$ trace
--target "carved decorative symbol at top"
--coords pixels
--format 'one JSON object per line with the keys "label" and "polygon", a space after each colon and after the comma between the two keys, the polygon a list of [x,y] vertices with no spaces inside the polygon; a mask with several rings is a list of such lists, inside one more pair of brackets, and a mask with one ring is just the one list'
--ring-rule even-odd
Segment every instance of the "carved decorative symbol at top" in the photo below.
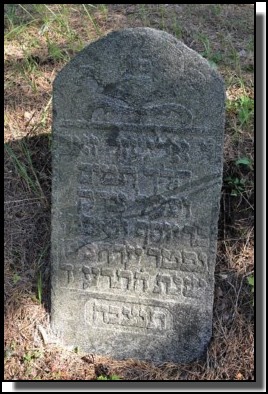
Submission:
{"label": "carved decorative symbol at top", "polygon": [[126,124],[145,125],[143,126],[153,125],[171,127],[191,126],[193,118],[191,111],[181,104],[173,103],[155,103],[147,104],[137,110],[133,107],[128,105],[123,104],[115,99],[113,101],[105,102],[105,100],[101,106],[100,104],[93,113],[90,121],[97,124],[113,124],[118,125],[123,124],[128,125]]}

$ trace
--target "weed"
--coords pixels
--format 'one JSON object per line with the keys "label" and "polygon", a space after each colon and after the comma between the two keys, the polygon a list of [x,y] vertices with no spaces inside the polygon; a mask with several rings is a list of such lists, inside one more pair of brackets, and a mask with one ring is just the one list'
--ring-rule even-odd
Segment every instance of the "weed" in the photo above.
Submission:
{"label": "weed", "polygon": [[14,4],[5,4],[5,8],[4,12],[5,18],[5,27],[12,30],[17,23],[18,23],[19,19],[16,13],[16,5]]}
{"label": "weed", "polygon": [[222,59],[222,54],[219,52],[213,52],[213,50],[211,48],[209,38],[202,34],[198,34],[198,37],[199,39],[202,43],[204,47],[204,51],[200,54],[208,60],[212,67],[216,67],[217,63],[219,63]]}
{"label": "weed", "polygon": [[16,348],[17,346],[15,341],[13,340],[12,339],[10,346],[7,346],[4,351],[4,357],[5,359],[10,357],[15,354]]}
{"label": "weed", "polygon": [[229,113],[233,113],[236,117],[237,121],[236,122],[236,130],[240,129],[244,126],[249,124],[252,120],[254,112],[254,100],[247,95],[245,94],[241,94],[237,99],[233,100],[228,99],[226,102],[226,109]]}
{"label": "weed", "polygon": [[30,151],[28,148],[27,144],[25,142],[21,141],[21,144],[22,152],[24,156],[25,157],[32,174],[35,180],[36,189],[40,192],[42,197],[45,197],[42,189],[40,184],[35,170],[33,164]]}
{"label": "weed", "polygon": [[61,371],[55,371],[57,372],[52,372],[52,378],[55,380],[64,380],[62,379],[62,375]]}
{"label": "weed", "polygon": [[213,4],[211,10],[216,14],[214,15],[219,16],[221,14],[222,10],[221,4]]}
{"label": "weed", "polygon": [[42,291],[43,287],[41,269],[42,266],[41,262],[43,258],[46,254],[48,250],[49,246],[50,245],[46,245],[41,252],[37,262],[37,269],[39,269],[39,271],[37,277],[37,300],[41,305],[42,301]]}
{"label": "weed", "polygon": [[43,35],[53,30],[56,21],[60,26],[60,21],[62,21],[62,17],[60,13],[60,15],[56,15],[48,6],[41,4],[35,4],[36,10],[39,15],[40,21],[42,23],[41,27],[38,32],[38,34],[42,36]]}
{"label": "weed", "polygon": [[28,53],[25,51],[23,51],[24,55],[24,59],[23,59],[22,63],[17,65],[18,72],[22,75],[23,79],[27,81],[30,86],[32,93],[37,93],[36,78],[40,73],[37,62],[34,56],[32,56]]}
{"label": "weed", "polygon": [[251,288],[251,292],[253,295],[252,305],[254,306],[254,277],[251,273],[251,275],[247,277],[247,281]]}
{"label": "weed", "polygon": [[21,279],[21,276],[16,273],[13,275],[13,281],[14,285],[16,285],[18,281],[22,280]]}
{"label": "weed", "polygon": [[107,4],[98,4],[97,7],[98,5],[98,10],[104,14],[106,18],[108,15],[108,9]]}
{"label": "weed", "polygon": [[118,376],[116,375],[104,376],[106,375],[101,375],[97,377],[97,380],[120,380],[122,379]]}
{"label": "weed", "polygon": [[247,167],[251,170],[253,169],[252,166],[252,160],[250,158],[246,157],[242,157],[235,161],[235,163],[237,166],[242,165]]}
{"label": "weed", "polygon": [[176,14],[175,13],[173,21],[172,28],[173,33],[177,39],[183,38],[182,37],[182,29],[177,18]]}
{"label": "weed", "polygon": [[[49,112],[51,105],[52,101],[52,97],[50,97],[50,98],[42,113],[40,121],[32,130],[32,132],[36,130],[35,129],[41,125],[43,128],[44,126],[45,128],[49,113]],[[49,139],[51,137],[50,133],[49,135]]]}
{"label": "weed", "polygon": [[85,11],[88,18],[94,27],[94,28],[96,32],[100,37],[101,33],[101,32],[99,28],[97,23],[96,23],[94,19],[90,14],[89,10],[88,9],[89,6],[93,7],[95,6],[88,4],[90,5],[82,4],[84,11]]}
{"label": "weed", "polygon": [[40,184],[35,170],[33,165],[30,151],[27,146],[25,142],[21,140],[20,145],[21,151],[26,162],[26,165],[20,160],[12,149],[8,144],[5,144],[5,148],[12,159],[16,168],[18,173],[28,186],[30,190],[46,200],[44,193]]}
{"label": "weed", "polygon": [[42,279],[41,272],[39,272],[37,283],[37,299],[41,305],[42,302]]}
{"label": "weed", "polygon": [[241,76],[241,68],[240,57],[232,42],[233,41],[229,41],[229,46],[228,55],[236,72],[239,77]]}
{"label": "weed", "polygon": [[27,352],[23,355],[22,360],[25,364],[26,369],[24,373],[26,377],[27,376],[32,376],[34,373],[34,368],[35,364],[34,361],[42,356],[43,354],[40,350],[36,349],[35,349]]}
{"label": "weed", "polygon": [[166,30],[166,9],[164,4],[160,4],[158,5],[161,16],[160,24],[160,28],[163,30]]}
{"label": "weed", "polygon": [[27,363],[31,363],[34,359],[40,358],[42,356],[42,352],[39,350],[32,350],[34,351],[29,351],[23,355],[23,361]]}
{"label": "weed", "polygon": [[250,72],[254,72],[254,64],[248,64],[244,66],[244,70]]}
{"label": "weed", "polygon": [[253,37],[248,40],[250,41],[248,41],[246,46],[247,50],[252,51],[254,51],[254,35]]}
{"label": "weed", "polygon": [[49,57],[56,61],[62,60],[66,60],[68,61],[70,59],[68,55],[68,53],[64,52],[58,45],[57,43],[49,39],[49,37],[47,33],[46,36],[46,40],[48,53]]}
{"label": "weed", "polygon": [[147,22],[147,13],[146,4],[139,4],[139,12],[141,16],[141,18],[144,24],[148,23]]}
{"label": "weed", "polygon": [[254,108],[254,100],[249,97],[245,95],[243,95],[239,98],[238,103],[238,117],[240,121],[241,125],[243,125],[248,122],[251,118],[253,114]]}
{"label": "weed", "polygon": [[18,4],[19,7],[27,14],[28,14],[28,17],[29,15],[31,19],[34,20],[34,18],[33,14],[30,13],[22,4]]}
{"label": "weed", "polygon": [[247,180],[236,177],[229,176],[225,178],[225,180],[231,188],[231,196],[237,196],[242,193],[245,189],[245,183],[246,181]]}
{"label": "weed", "polygon": [[6,33],[5,34],[5,39],[7,40],[11,40],[15,39],[20,36],[21,36],[24,31],[26,31],[29,26],[35,22],[33,21],[29,21],[31,22],[26,23],[16,26],[12,27],[12,29],[7,29],[10,30]]}
{"label": "weed", "polygon": [[82,41],[78,34],[71,27],[69,22],[70,20],[70,8],[63,5],[59,5],[61,10],[57,14],[47,5],[35,5],[38,6],[38,11],[42,20],[42,25],[39,31],[39,35],[45,36],[48,52],[49,57],[56,61],[60,60],[69,61],[70,59],[68,54],[68,50],[63,50],[58,43],[59,35],[61,35],[66,41],[68,40],[69,49],[73,51],[77,50],[82,49]]}
{"label": "weed", "polygon": [[[21,27],[24,31],[30,22],[31,23],[36,21],[34,17],[23,5],[19,4],[5,4],[5,27],[9,30],[14,32],[12,33],[15,33],[14,29]],[[30,21],[29,19],[30,16]]]}
{"label": "weed", "polygon": [[31,352],[28,352],[24,354],[23,357],[23,361],[26,362],[31,362],[32,360],[32,356]]}

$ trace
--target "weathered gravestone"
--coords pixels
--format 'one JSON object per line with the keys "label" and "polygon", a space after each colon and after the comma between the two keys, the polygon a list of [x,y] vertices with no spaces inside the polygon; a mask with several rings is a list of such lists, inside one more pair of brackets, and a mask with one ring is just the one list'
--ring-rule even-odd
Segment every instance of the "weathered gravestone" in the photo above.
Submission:
{"label": "weathered gravestone", "polygon": [[222,175],[222,161],[224,118],[224,86],[219,76],[202,57],[167,33],[147,28],[136,28],[115,32],[85,48],[57,75],[54,85],[52,254],[53,262],[52,285],[52,326],[67,344],[77,346],[91,353],[106,354],[118,358],[135,358],[157,361],[189,362],[203,354],[211,337],[217,226]]}

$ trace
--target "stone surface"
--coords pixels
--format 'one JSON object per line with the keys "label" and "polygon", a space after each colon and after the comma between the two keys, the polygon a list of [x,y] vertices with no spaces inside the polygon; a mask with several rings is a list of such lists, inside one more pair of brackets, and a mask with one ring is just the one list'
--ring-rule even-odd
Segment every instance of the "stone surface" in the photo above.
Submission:
{"label": "stone surface", "polygon": [[203,355],[211,338],[217,227],[222,176],[222,159],[224,124],[224,87],[221,78],[202,57],[167,33],[147,28],[135,28],[112,33],[85,48],[58,75],[54,83],[52,231],[52,328],[67,344],[77,346],[91,353],[104,354],[119,358],[138,358],[142,360],[188,362]]}

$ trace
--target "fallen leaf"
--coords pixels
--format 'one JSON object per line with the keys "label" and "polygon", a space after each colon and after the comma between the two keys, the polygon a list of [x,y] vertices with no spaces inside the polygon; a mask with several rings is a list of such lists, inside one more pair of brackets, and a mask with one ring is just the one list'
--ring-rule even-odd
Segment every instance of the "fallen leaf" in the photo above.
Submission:
{"label": "fallen leaf", "polygon": [[236,379],[239,380],[243,380],[243,376],[240,372],[236,375]]}
{"label": "fallen leaf", "polygon": [[24,114],[24,119],[27,123],[28,124],[33,124],[34,122],[34,115],[36,111],[34,110],[32,111],[25,111]]}

